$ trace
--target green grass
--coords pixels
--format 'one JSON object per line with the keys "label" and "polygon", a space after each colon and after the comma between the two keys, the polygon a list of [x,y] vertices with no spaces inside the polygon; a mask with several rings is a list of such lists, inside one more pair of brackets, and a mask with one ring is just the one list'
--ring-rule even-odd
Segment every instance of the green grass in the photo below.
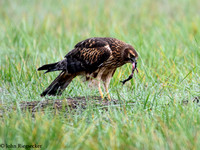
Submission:
{"label": "green grass", "polygon": [[[39,144],[44,149],[200,149],[200,120],[198,104],[192,102],[193,97],[200,96],[200,4],[199,0],[164,1],[160,0],[142,0],[131,1],[125,0],[91,1],[72,0],[66,1],[41,0],[32,1],[20,0],[16,1],[2,0],[0,4],[0,98],[0,103],[4,105],[18,104],[22,101],[45,100],[39,96],[58,73],[43,74],[42,72],[37,72],[37,68],[46,63],[50,63],[61,60],[73,47],[77,42],[90,37],[106,36],[118,38],[134,46],[139,54],[138,65],[139,73],[134,75],[134,79],[123,87],[119,81],[128,77],[131,72],[131,65],[126,65],[118,69],[111,81],[110,88],[111,97],[122,101],[120,106],[108,106],[107,111],[100,108],[90,106],[84,110],[79,109],[68,113],[63,112],[57,116],[53,112],[39,113],[32,119],[30,112],[24,113],[17,111],[8,111],[0,120],[0,144]],[[80,78],[76,78],[65,91],[62,96],[50,99],[81,96],[98,95],[98,89],[88,89],[87,84]],[[185,100],[191,101],[187,106],[181,103]],[[129,105],[130,100],[135,105]]]}

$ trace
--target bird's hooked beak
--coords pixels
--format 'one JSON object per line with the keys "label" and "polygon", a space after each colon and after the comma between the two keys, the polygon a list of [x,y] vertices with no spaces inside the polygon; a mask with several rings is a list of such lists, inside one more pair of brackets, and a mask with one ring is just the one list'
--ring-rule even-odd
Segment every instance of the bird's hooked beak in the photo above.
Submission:
{"label": "bird's hooked beak", "polygon": [[137,58],[133,57],[132,59],[131,57],[132,66],[132,70],[135,70],[135,68],[138,73],[137,64]]}

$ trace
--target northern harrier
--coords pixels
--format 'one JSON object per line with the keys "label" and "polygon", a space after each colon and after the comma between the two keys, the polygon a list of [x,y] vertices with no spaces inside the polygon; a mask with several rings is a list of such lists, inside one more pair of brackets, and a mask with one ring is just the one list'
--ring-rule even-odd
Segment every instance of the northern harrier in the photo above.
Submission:
{"label": "northern harrier", "polygon": [[127,63],[132,63],[133,67],[133,71],[137,66],[136,58],[137,60],[138,55],[136,51],[132,46],[117,39],[113,38],[93,37],[95,38],[90,38],[80,42],[75,45],[74,49],[67,54],[64,59],[58,62],[50,64],[43,65],[42,67],[38,68],[38,70],[46,70],[45,73],[55,71],[62,71],[57,77],[43,92],[40,96],[51,95],[60,95],[63,91],[70,83],[76,76],[81,75],[85,76],[87,81],[93,82],[97,84],[101,96],[103,99],[103,94],[100,85],[101,80],[103,81],[104,87],[107,95],[110,100],[108,89],[112,77],[117,68]]}

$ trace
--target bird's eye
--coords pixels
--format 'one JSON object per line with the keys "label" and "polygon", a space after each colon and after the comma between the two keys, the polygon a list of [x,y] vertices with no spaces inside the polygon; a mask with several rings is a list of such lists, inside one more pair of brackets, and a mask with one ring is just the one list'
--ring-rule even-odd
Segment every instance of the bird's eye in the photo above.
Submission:
{"label": "bird's eye", "polygon": [[131,57],[129,58],[133,58],[136,57],[132,54],[128,55]]}

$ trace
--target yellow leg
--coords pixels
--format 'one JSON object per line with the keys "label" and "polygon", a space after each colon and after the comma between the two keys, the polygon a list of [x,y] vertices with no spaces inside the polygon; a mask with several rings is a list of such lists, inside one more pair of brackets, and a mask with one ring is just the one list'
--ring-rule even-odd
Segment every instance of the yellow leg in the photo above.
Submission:
{"label": "yellow leg", "polygon": [[102,99],[104,98],[102,90],[101,91],[100,81],[98,81],[98,87],[100,95]]}
{"label": "yellow leg", "polygon": [[105,86],[106,94],[109,100],[111,101],[111,98],[109,94],[108,88],[109,87]]}

